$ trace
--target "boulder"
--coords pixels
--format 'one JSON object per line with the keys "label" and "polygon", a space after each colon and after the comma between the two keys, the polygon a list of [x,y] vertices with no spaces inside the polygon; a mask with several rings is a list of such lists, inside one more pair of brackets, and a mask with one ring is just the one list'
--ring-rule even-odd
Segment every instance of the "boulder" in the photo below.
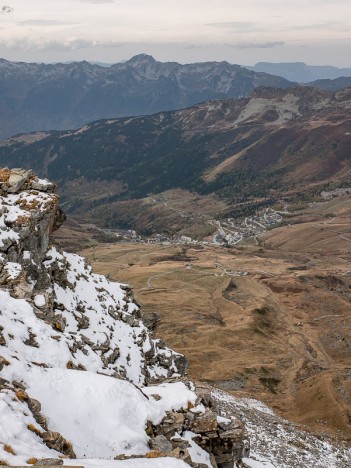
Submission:
{"label": "boulder", "polygon": [[190,425],[191,430],[196,433],[203,433],[215,431],[218,429],[217,416],[213,411],[207,409],[204,413],[196,414],[193,420]]}
{"label": "boulder", "polygon": [[44,443],[50,448],[57,451],[62,453],[70,458],[76,458],[73,448],[72,444],[64,438],[61,434],[57,432],[47,431],[41,435]]}
{"label": "boulder", "polygon": [[32,171],[28,170],[20,169],[12,169],[6,184],[6,191],[9,193],[15,193],[22,188],[25,183],[32,174]]}
{"label": "boulder", "polygon": [[173,446],[171,442],[163,435],[158,435],[152,441],[152,449],[154,450],[158,450],[165,453],[169,453],[173,451]]}

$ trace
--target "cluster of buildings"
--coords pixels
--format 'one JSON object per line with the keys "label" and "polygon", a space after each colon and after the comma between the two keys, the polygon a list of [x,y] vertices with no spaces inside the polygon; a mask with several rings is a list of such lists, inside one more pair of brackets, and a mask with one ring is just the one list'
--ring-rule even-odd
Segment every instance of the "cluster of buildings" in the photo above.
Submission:
{"label": "cluster of buildings", "polygon": [[254,238],[257,241],[256,237],[270,227],[281,223],[282,219],[282,214],[287,214],[287,212],[279,212],[268,207],[263,213],[251,217],[247,217],[243,220],[237,220],[230,218],[221,221],[215,220],[208,220],[208,223],[216,228],[216,232],[213,236],[211,241],[197,241],[188,236],[177,236],[169,237],[163,234],[156,234],[153,236],[144,238],[138,234],[133,230],[127,230],[111,229],[107,231],[110,234],[114,234],[120,241],[141,243],[175,245],[183,244],[206,245],[210,244],[232,246],[236,245],[250,238]]}

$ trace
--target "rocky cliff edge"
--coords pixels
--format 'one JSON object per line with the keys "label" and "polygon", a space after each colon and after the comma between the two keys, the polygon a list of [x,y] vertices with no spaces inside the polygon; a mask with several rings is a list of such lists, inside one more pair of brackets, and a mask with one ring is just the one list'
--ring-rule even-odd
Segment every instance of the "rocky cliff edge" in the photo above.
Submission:
{"label": "rocky cliff edge", "polygon": [[210,387],[196,391],[196,386],[185,377],[187,366],[184,356],[166,347],[162,340],[154,339],[142,320],[142,314],[127,286],[109,281],[103,276],[94,274],[84,258],[62,251],[59,246],[50,244],[50,235],[64,220],[53,183],[36,177],[31,171],[0,169],[0,465],[58,463],[87,465],[89,459],[95,460],[93,466],[103,466],[140,467],[229,467],[249,454],[249,443],[244,425],[232,414],[223,415],[220,409],[216,410]]}

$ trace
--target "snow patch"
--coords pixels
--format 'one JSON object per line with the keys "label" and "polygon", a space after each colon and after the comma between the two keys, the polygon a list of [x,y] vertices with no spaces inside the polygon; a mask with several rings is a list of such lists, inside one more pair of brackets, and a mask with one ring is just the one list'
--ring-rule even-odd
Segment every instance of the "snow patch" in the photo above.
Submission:
{"label": "snow patch", "polygon": [[37,307],[44,307],[46,305],[46,301],[44,295],[39,294],[41,295],[36,295],[34,298],[34,302],[36,306]]}
{"label": "snow patch", "polygon": [[190,447],[188,448],[189,454],[193,462],[198,463],[205,465],[209,468],[213,468],[213,466],[210,460],[210,458],[209,454],[198,445],[194,440],[197,436],[198,435],[190,431],[186,431],[181,437],[190,443]]}
{"label": "snow patch", "polygon": [[5,271],[6,269],[9,275],[9,279],[17,279],[20,274],[22,270],[22,268],[20,264],[15,262],[7,262],[7,264],[5,266]]}
{"label": "snow patch", "polygon": [[[60,369],[32,369],[27,371],[25,378],[28,394],[41,402],[43,412],[47,418],[48,424],[51,429],[60,433],[73,444],[75,452],[79,458],[102,458],[111,459],[120,454],[145,454],[150,450],[147,444],[148,437],[145,431],[148,420],[157,425],[166,415],[166,411],[177,410],[195,401],[196,395],[179,382],[172,384],[164,384],[147,388],[141,390],[129,382],[115,379],[94,373]],[[162,395],[161,400],[148,399],[145,395],[154,393]]]}

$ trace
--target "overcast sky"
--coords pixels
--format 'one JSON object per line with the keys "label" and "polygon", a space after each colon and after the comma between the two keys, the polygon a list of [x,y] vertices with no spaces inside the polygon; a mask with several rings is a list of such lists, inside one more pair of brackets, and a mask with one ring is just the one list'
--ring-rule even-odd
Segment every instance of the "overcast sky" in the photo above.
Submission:
{"label": "overcast sky", "polygon": [[300,61],[316,65],[326,64],[351,67],[351,0],[123,0],[0,0],[0,57],[10,60],[53,62],[75,60],[86,60],[112,63],[127,59],[138,53],[147,53],[162,61],[177,61],[183,63],[212,60],[251,65],[261,61],[285,62]]}

